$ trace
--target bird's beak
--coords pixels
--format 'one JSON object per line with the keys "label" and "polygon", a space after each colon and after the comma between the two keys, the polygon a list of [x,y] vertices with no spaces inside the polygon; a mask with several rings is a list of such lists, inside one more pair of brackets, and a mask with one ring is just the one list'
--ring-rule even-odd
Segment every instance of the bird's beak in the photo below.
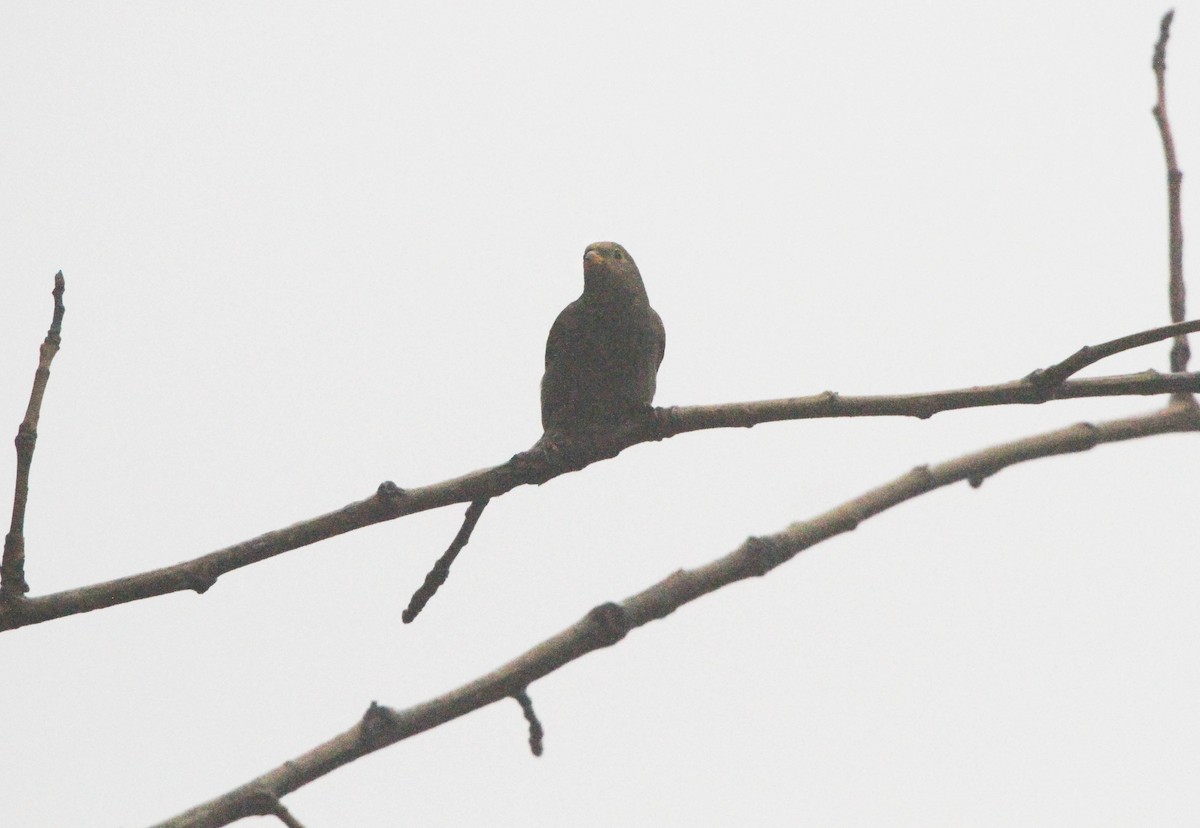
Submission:
{"label": "bird's beak", "polygon": [[602,259],[601,255],[596,250],[588,250],[584,256],[584,261],[585,267],[594,266],[600,263]]}

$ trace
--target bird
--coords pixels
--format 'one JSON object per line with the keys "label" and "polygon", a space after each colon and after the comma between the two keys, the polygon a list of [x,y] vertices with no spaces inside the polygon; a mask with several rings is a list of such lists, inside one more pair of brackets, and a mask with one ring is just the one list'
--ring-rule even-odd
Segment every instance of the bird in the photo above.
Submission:
{"label": "bird", "polygon": [[584,284],[583,293],[560,312],[552,326],[546,343],[545,370],[541,383],[541,415],[544,434],[552,443],[558,438],[577,439],[612,430],[627,421],[649,413],[656,389],[657,374],[665,352],[665,329],[659,314],[651,307],[640,272],[626,248],[614,242],[604,241],[587,245],[583,255]]}

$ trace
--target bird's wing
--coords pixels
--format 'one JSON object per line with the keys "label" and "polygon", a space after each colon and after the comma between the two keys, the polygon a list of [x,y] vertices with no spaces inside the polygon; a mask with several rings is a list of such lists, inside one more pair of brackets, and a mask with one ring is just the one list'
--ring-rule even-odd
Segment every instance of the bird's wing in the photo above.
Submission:
{"label": "bird's wing", "polygon": [[552,365],[567,349],[570,342],[576,338],[579,325],[579,314],[576,308],[577,302],[572,302],[561,311],[553,323],[546,342],[545,361],[545,366],[548,370]]}
{"label": "bird's wing", "polygon": [[654,339],[657,345],[657,355],[656,366],[661,365],[665,352],[666,337],[664,325],[660,316],[657,312],[650,308],[651,321],[653,329]]}

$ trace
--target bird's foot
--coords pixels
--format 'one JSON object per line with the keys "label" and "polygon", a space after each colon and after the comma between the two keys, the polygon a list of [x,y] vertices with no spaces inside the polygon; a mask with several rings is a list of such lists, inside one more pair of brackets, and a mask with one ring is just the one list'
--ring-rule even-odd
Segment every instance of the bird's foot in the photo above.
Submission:
{"label": "bird's foot", "polygon": [[542,483],[562,473],[581,469],[594,459],[594,452],[590,447],[587,438],[555,431],[544,433],[531,448],[513,456],[509,462],[518,475],[533,482]]}

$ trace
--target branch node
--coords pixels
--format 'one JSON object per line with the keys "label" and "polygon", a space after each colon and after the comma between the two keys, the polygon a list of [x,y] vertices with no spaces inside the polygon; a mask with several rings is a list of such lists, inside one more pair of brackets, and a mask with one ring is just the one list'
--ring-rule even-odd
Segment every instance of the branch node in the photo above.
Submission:
{"label": "branch node", "polygon": [[5,537],[2,561],[0,565],[0,602],[14,602],[24,596],[30,589],[24,575],[25,550],[23,534],[9,532]]}
{"label": "branch node", "polygon": [[246,806],[251,814],[259,816],[275,816],[288,828],[303,828],[303,826],[290,812],[283,804],[275,792],[264,786],[260,786],[246,798]]}
{"label": "branch node", "polygon": [[1087,436],[1084,441],[1089,449],[1100,444],[1100,431],[1098,427],[1095,423],[1084,421],[1076,425],[1087,432]]}
{"label": "branch node", "polygon": [[562,469],[562,464],[558,462],[558,455],[547,444],[550,438],[544,434],[530,449],[514,454],[507,463],[514,478],[519,481],[540,485],[552,479]]}
{"label": "branch node", "polygon": [[534,710],[532,701],[527,692],[527,688],[523,688],[512,695],[518,703],[529,726],[529,743],[532,754],[536,757],[540,757],[543,752],[543,742],[544,730]]}
{"label": "branch node", "polygon": [[382,499],[392,501],[402,499],[406,494],[406,490],[398,486],[392,481],[388,480],[381,483],[377,489],[376,496]]}
{"label": "branch node", "polygon": [[[1034,399],[1043,402],[1054,397],[1066,380],[1084,368],[1112,355],[1138,347],[1175,337],[1177,347],[1187,348],[1186,334],[1200,330],[1200,320],[1183,321],[1179,320],[1170,324],[1124,336],[1096,345],[1085,345],[1069,357],[1044,369],[1037,369],[1023,378],[1023,382],[1032,387],[1035,393]],[[1181,369],[1172,368],[1173,373],[1183,373],[1187,365],[1181,362]],[[1157,371],[1142,372],[1148,376],[1159,376]]]}
{"label": "branch node", "polygon": [[650,426],[652,439],[657,442],[675,435],[676,405],[667,407],[652,407]]}
{"label": "branch node", "polygon": [[260,786],[247,796],[246,804],[248,808],[252,809],[252,813],[256,815],[263,816],[272,815],[279,802],[278,796],[271,790],[262,786]]}
{"label": "branch node", "polygon": [[788,560],[789,556],[781,543],[775,538],[771,536],[749,536],[742,546],[742,550],[750,572],[759,577],[764,576],[770,571]]}
{"label": "branch node", "polygon": [[[857,504],[854,504],[854,508],[848,508],[838,510],[845,513],[840,515],[837,524],[838,527],[847,532],[856,530],[864,518],[862,516],[858,510]],[[847,507],[853,504],[846,504]]]}
{"label": "branch node", "polygon": [[373,700],[361,719],[361,732],[366,742],[370,744],[384,744],[396,734],[400,729],[391,710]]}
{"label": "branch node", "polygon": [[602,646],[611,646],[620,641],[632,627],[632,622],[624,608],[614,602],[606,602],[595,607],[589,612],[586,618],[594,638]]}
{"label": "branch node", "polygon": [[190,567],[182,570],[182,577],[188,589],[194,590],[197,594],[203,594],[217,582],[217,576],[204,570]]}
{"label": "branch node", "polygon": [[1033,388],[1033,398],[1039,402],[1044,402],[1051,399],[1053,390],[1064,382],[1067,375],[1062,371],[1056,371],[1052,369],[1036,369],[1021,380]]}
{"label": "branch node", "polygon": [[27,422],[23,422],[19,425],[17,434],[14,440],[14,443],[18,453],[25,451],[31,452],[36,443],[37,437],[37,433],[36,428],[32,427]]}
{"label": "branch node", "polygon": [[929,464],[921,464],[914,467],[910,473],[914,476],[920,478],[923,486],[931,486],[936,483],[935,477],[931,471]]}

